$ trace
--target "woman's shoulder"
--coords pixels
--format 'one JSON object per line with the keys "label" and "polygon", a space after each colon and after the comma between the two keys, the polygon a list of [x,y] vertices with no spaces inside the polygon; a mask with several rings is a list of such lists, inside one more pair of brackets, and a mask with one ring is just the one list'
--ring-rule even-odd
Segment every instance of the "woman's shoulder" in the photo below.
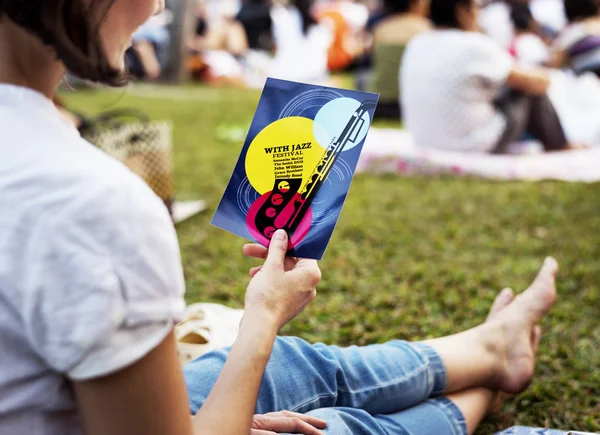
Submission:
{"label": "woman's shoulder", "polygon": [[11,198],[12,202],[21,203],[26,195],[28,202],[28,208],[21,211],[34,214],[42,219],[46,216],[64,215],[71,213],[68,219],[73,219],[84,210],[87,216],[95,212],[97,221],[107,217],[105,211],[109,209],[113,212],[131,207],[131,200],[126,198],[135,198],[135,204],[147,212],[154,210],[161,211],[162,203],[144,182],[124,165],[83,139],[74,127],[65,124],[62,120],[40,117],[33,126],[22,117],[14,113],[1,121],[5,138],[0,143],[0,152],[4,157],[0,163],[0,187],[3,198]]}

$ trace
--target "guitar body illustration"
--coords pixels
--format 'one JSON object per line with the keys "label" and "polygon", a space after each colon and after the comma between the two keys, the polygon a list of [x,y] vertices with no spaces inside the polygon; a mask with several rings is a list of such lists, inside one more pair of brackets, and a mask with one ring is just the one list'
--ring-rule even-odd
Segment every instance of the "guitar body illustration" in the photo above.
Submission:
{"label": "guitar body illustration", "polygon": [[259,210],[256,216],[255,224],[258,231],[269,240],[276,230],[283,227],[280,222],[284,217],[286,208],[293,203],[297,196],[299,190],[302,184],[302,178],[289,178],[281,179],[275,179],[274,186],[267,200]]}

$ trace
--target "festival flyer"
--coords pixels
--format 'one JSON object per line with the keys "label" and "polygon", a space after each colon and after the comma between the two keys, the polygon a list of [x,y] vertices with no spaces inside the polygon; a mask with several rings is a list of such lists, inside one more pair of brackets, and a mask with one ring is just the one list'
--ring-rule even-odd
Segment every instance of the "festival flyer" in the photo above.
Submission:
{"label": "festival flyer", "polygon": [[289,255],[302,258],[321,259],[329,242],[345,201],[354,173],[378,100],[377,94],[312,85],[268,78],[251,126],[232,176],[211,224],[267,247],[276,229],[285,229],[290,237]]}

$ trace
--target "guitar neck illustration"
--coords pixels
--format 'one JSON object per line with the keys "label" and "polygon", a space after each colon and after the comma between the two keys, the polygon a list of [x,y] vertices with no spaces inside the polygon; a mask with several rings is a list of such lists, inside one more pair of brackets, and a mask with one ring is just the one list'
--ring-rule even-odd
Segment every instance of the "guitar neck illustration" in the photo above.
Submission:
{"label": "guitar neck illustration", "polygon": [[296,231],[322,186],[327,179],[337,160],[348,145],[357,143],[360,134],[366,122],[364,115],[371,109],[376,107],[377,101],[366,101],[354,112],[341,133],[325,152],[316,168],[306,182],[300,187],[302,180],[297,178],[281,179],[275,180],[275,186],[269,198],[259,211],[256,217],[256,227],[264,236],[270,239],[275,231],[280,228],[285,229],[290,237]]}
{"label": "guitar neck illustration", "polygon": [[364,115],[371,109],[376,107],[377,101],[366,101],[356,110],[337,139],[332,143],[324,154],[323,158],[299,193],[299,197],[295,202],[296,211],[290,220],[285,229],[291,234],[295,231],[304,217],[335,164],[342,153],[349,144],[356,144],[358,137],[366,122]]}

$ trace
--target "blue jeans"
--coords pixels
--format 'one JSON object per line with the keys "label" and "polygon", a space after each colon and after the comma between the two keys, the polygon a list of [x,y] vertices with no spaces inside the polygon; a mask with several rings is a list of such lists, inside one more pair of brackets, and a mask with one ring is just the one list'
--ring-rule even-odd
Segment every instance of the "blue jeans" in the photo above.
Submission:
{"label": "blue jeans", "polygon": [[[462,413],[451,401],[440,396],[445,386],[446,372],[442,360],[432,348],[424,344],[398,341],[364,347],[342,348],[320,344],[311,345],[301,339],[288,337],[277,339],[261,385],[255,412],[261,414],[285,410],[307,414],[326,420],[328,424],[325,434],[337,435],[466,435],[467,429]],[[216,381],[227,357],[228,349],[211,352],[186,365],[184,369],[192,414],[199,410]]]}

